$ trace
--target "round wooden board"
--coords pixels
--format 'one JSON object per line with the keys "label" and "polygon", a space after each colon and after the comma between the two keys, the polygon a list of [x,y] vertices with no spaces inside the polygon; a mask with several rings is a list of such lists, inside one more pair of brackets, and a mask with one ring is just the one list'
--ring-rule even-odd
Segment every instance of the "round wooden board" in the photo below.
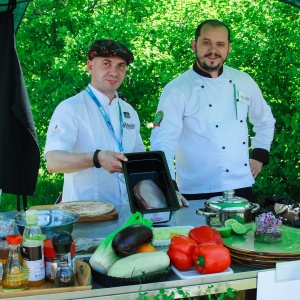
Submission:
{"label": "round wooden board", "polygon": [[86,217],[84,218],[100,216],[108,214],[114,211],[114,207],[111,203],[100,201],[82,200],[84,201],[78,201],[64,202],[57,204],[53,206],[53,209],[62,209],[71,211],[77,213],[81,217]]}

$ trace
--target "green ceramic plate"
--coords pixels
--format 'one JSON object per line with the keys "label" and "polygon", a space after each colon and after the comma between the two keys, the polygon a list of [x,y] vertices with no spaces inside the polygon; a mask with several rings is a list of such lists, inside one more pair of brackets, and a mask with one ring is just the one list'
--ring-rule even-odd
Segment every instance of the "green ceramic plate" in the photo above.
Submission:
{"label": "green ceramic plate", "polygon": [[281,258],[296,258],[300,257],[300,229],[292,227],[287,226],[283,226],[283,232],[282,241],[277,243],[271,244],[261,243],[254,240],[254,234],[255,222],[243,224],[246,226],[247,230],[246,234],[239,236],[232,235],[223,239],[225,246],[236,253],[258,256],[268,256]]}

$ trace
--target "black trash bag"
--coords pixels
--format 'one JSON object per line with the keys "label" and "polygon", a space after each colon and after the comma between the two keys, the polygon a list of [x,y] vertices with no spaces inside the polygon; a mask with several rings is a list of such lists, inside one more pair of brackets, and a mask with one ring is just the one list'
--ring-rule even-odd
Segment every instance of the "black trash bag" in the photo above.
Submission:
{"label": "black trash bag", "polygon": [[283,224],[288,226],[299,227],[300,229],[300,210],[299,203],[292,199],[288,197],[268,196],[266,196],[261,199],[260,204],[260,213],[265,213],[272,212],[275,216],[277,218],[281,219]]}

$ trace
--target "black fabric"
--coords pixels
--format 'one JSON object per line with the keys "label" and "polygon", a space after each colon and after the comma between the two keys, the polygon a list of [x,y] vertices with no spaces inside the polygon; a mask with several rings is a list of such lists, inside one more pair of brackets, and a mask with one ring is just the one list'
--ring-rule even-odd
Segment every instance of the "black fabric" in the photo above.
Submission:
{"label": "black fabric", "polygon": [[264,164],[262,165],[267,165],[269,163],[270,155],[269,151],[266,150],[261,148],[256,148],[252,150],[251,158],[256,160],[262,163]]}
{"label": "black fabric", "polygon": [[0,188],[6,193],[20,195],[23,197],[33,195],[35,190],[40,162],[40,153],[34,124],[31,110],[23,76],[15,47],[15,37],[13,25],[14,20],[13,11],[0,12],[0,110]]}

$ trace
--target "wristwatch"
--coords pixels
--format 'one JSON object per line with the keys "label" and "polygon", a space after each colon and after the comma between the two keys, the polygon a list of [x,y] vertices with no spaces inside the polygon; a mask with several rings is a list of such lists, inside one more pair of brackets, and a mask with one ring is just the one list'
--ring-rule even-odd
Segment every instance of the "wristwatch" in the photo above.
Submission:
{"label": "wristwatch", "polygon": [[97,168],[101,168],[101,166],[98,160],[98,153],[102,150],[96,150],[94,153],[93,158],[93,162],[95,167]]}

